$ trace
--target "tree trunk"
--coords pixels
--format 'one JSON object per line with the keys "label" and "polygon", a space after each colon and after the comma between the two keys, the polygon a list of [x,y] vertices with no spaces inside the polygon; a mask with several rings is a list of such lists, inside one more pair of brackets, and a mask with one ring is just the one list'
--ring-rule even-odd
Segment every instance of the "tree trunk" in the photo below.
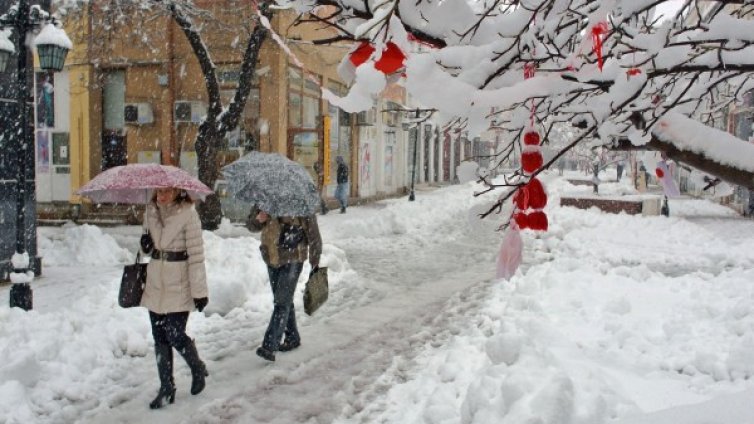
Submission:
{"label": "tree trunk", "polygon": [[665,152],[669,159],[684,163],[700,171],[716,176],[725,181],[731,184],[742,186],[754,191],[754,173],[725,164],[716,161],[702,154],[680,149],[669,143],[660,140],[653,136],[647,144],[642,146],[635,146],[627,139],[623,139],[619,140],[618,145],[611,150],[649,150]]}
{"label": "tree trunk", "polygon": [[[248,40],[240,68],[238,88],[226,112],[224,114],[220,91],[220,86],[213,61],[199,31],[178,5],[172,3],[168,8],[173,18],[184,33],[198,61],[203,74],[209,100],[209,104],[207,116],[200,126],[195,145],[198,158],[198,176],[200,181],[213,189],[218,175],[217,154],[223,139],[227,133],[238,126],[250,92],[259,54],[267,32],[263,25],[258,23]],[[222,218],[222,210],[220,202],[215,193],[206,198],[205,202],[197,207],[202,224],[204,230],[217,230]],[[269,19],[271,16],[268,1],[262,1],[258,6],[260,11]]]}
{"label": "tree trunk", "polygon": [[[213,190],[218,175],[217,160],[217,156],[220,136],[213,129],[211,124],[205,121],[201,125],[197,137],[195,147],[198,159],[198,179]],[[222,211],[220,202],[217,195],[214,193],[206,197],[205,201],[197,206],[197,210],[199,214],[203,229],[212,231],[218,228],[222,218]]]}

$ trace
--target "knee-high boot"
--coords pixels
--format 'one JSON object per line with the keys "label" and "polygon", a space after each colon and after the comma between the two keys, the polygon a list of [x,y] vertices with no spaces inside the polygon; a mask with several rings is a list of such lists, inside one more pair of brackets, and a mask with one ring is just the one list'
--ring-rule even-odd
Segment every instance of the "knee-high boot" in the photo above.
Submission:
{"label": "knee-high boot", "polygon": [[191,370],[192,378],[192,383],[190,391],[192,395],[198,394],[205,388],[205,377],[208,376],[208,372],[204,363],[199,357],[196,347],[193,340],[189,340],[185,345],[177,349],[186,361]]}
{"label": "knee-high boot", "polygon": [[173,376],[173,356],[172,347],[168,344],[155,344],[155,352],[159,378],[161,385],[156,398],[150,404],[150,409],[158,409],[168,404],[174,403],[175,395],[175,386]]}

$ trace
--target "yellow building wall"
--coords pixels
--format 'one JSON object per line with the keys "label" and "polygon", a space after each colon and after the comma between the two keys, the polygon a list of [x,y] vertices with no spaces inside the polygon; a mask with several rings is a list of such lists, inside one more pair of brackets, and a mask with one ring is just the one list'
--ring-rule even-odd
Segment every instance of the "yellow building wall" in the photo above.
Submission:
{"label": "yellow building wall", "polygon": [[[72,192],[101,171],[102,101],[104,75],[110,70],[124,70],[126,80],[125,103],[149,102],[152,107],[154,123],[144,125],[126,124],[124,130],[126,136],[128,163],[136,162],[140,151],[160,151],[163,163],[178,164],[180,152],[193,150],[199,124],[173,122],[174,102],[180,100],[199,100],[207,103],[207,92],[202,72],[184,33],[168,16],[160,16],[142,20],[138,26],[128,21],[121,22],[109,20],[108,13],[91,2],[78,15],[66,17],[65,28],[75,45],[66,62],[71,75],[71,114]],[[268,34],[264,42],[257,65],[260,101],[259,112],[261,127],[258,140],[260,150],[288,154],[288,68],[293,62]],[[238,69],[254,22],[250,0],[197,0],[197,6],[211,9],[217,19],[202,24],[202,34],[218,69]],[[335,69],[349,46],[313,46],[309,40],[328,37],[326,33],[313,28],[290,26],[296,16],[293,12],[277,10],[273,16],[272,24],[277,33],[288,39],[287,44],[303,63],[306,70],[323,77],[323,83],[326,87],[329,80],[340,81]],[[327,113],[327,105],[323,101],[320,109],[323,115]],[[221,85],[221,89],[236,90],[233,85]],[[163,75],[167,77],[167,84],[158,80]]]}
{"label": "yellow building wall", "polygon": [[[88,88],[91,78],[91,68],[87,65],[68,65],[70,79],[70,132],[69,141],[70,145],[71,193],[76,190],[91,179],[91,143],[90,133],[91,102]],[[74,203],[81,203],[81,198],[72,193],[70,201]]]}

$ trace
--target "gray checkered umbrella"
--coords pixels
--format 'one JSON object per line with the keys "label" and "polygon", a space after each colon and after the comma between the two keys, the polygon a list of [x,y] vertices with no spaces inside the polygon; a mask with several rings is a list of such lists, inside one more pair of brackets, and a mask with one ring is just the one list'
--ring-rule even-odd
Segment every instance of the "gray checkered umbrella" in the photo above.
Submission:
{"label": "gray checkered umbrella", "polygon": [[266,212],[273,216],[306,216],[313,215],[320,206],[320,200],[318,192],[310,175],[302,165],[276,153],[264,153],[253,151],[221,169],[228,183],[228,191],[230,195],[240,200],[254,204],[261,210]]}

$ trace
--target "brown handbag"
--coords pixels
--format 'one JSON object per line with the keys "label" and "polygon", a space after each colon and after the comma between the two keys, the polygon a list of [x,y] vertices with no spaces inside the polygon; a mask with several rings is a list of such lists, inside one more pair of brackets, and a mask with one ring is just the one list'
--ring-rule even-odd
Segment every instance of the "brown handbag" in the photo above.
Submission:
{"label": "brown handbag", "polygon": [[120,288],[118,296],[118,301],[120,307],[127,308],[140,306],[143,293],[146,282],[147,268],[148,263],[140,263],[141,253],[140,250],[137,254],[135,263],[125,266],[123,271]]}
{"label": "brown handbag", "polygon": [[325,303],[328,298],[329,293],[329,289],[327,273],[327,267],[320,267],[311,274],[306,284],[304,294],[304,310],[307,315],[312,315],[321,305]]}

